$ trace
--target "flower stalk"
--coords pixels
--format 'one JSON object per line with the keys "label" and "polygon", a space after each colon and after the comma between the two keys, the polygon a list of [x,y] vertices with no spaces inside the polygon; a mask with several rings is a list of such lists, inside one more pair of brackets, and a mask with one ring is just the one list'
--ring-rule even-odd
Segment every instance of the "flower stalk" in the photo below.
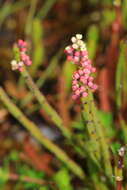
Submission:
{"label": "flower stalk", "polygon": [[92,62],[91,61],[88,57],[88,52],[85,44],[82,40],[82,36],[81,34],[77,34],[76,36],[71,38],[72,43],[73,44],[65,48],[65,52],[67,56],[67,60],[71,61],[75,64],[77,65],[77,69],[74,73],[72,77],[72,89],[73,93],[72,97],[75,101],[77,99],[81,100],[82,104],[81,109],[82,107],[82,114],[86,124],[89,135],[91,142],[92,151],[96,160],[100,161],[101,157],[101,153],[103,150],[103,157],[106,174],[107,176],[112,175],[112,166],[111,168],[109,149],[104,133],[104,130],[100,121],[97,117],[97,111],[96,106],[95,106],[92,92],[93,92],[99,87],[94,83],[94,79],[93,74],[96,70],[95,67],[92,66]]}
{"label": "flower stalk", "polygon": [[67,137],[69,140],[71,137],[71,131],[66,127],[64,125],[62,120],[58,114],[51,106],[47,101],[42,92],[41,93],[37,86],[32,79],[32,78],[29,74],[26,68],[26,67],[31,65],[32,62],[27,54],[28,45],[25,41],[21,40],[19,40],[14,46],[14,51],[15,61],[14,59],[11,63],[12,67],[12,70],[18,70],[21,74],[25,80],[26,83],[28,87],[37,100],[41,107],[46,113],[55,125],[61,130],[63,135]]}
{"label": "flower stalk", "polygon": [[123,170],[124,164],[123,163],[124,161],[125,149],[126,148],[122,147],[118,150],[118,156],[117,165],[115,169],[115,173],[116,185],[116,190],[122,190],[122,186],[123,176]]}
{"label": "flower stalk", "polygon": [[89,105],[90,109],[91,107],[91,112],[95,126],[96,130],[97,137],[97,141],[99,142],[101,148],[101,152],[103,152],[102,157],[103,155],[103,161],[105,168],[105,169],[107,176],[111,176],[112,174],[112,168],[110,160],[110,155],[108,143],[105,136],[104,127],[101,122],[98,118],[97,113],[97,109],[94,102],[93,94],[90,91],[89,94],[90,98]]}

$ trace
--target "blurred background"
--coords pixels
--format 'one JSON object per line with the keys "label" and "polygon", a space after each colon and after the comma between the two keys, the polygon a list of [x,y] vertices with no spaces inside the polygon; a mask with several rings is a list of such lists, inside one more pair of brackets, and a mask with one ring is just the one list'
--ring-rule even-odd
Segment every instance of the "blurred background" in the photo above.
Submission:
{"label": "blurred background", "polygon": [[[114,0],[0,0],[0,84],[6,91],[9,96],[13,101],[23,112],[28,118],[36,123],[45,136],[63,148],[68,154],[72,158],[84,168],[86,167],[84,161],[74,152],[72,147],[57,129],[38,104],[27,88],[23,79],[18,72],[12,72],[10,63],[13,58],[13,53],[12,49],[13,45],[19,38],[27,41],[29,45],[29,54],[33,63],[28,69],[32,77],[49,102],[61,116],[66,126],[75,133],[82,134],[83,125],[80,116],[80,103],[72,101],[71,96],[71,78],[72,74],[75,69],[75,65],[67,62],[64,53],[64,48],[70,44],[70,38],[78,33],[82,33],[89,52],[90,57],[97,69],[96,81],[99,86],[99,90],[95,94],[95,99],[97,104],[100,109],[99,115],[102,119],[105,126],[110,125],[115,127],[109,130],[109,137],[114,146],[118,146],[115,142],[119,132],[119,137],[118,142],[122,142],[123,134],[119,125],[122,121],[126,122],[127,116],[127,62],[127,1]],[[89,180],[84,186],[80,180],[70,177],[67,169],[49,152],[45,149],[34,139],[30,135],[19,123],[19,122],[10,115],[8,111],[1,102],[0,107],[0,188],[6,190],[38,189],[40,190],[57,189],[51,187],[47,184],[41,187],[39,180],[53,178],[60,190],[73,190],[75,186],[79,190],[88,190],[93,189]],[[22,174],[26,176],[25,180],[21,179]],[[36,180],[31,182],[31,178]]]}

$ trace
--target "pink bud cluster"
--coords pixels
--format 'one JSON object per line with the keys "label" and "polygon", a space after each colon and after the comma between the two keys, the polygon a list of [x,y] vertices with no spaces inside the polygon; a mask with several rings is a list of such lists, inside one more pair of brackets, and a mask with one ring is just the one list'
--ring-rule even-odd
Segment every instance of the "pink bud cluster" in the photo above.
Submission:
{"label": "pink bud cluster", "polygon": [[93,91],[95,91],[98,87],[93,81],[94,79],[92,75],[92,73],[96,72],[96,68],[92,66],[92,62],[91,61],[88,57],[88,51],[87,51],[85,43],[82,40],[82,35],[80,34],[76,34],[76,36],[71,38],[72,44],[73,45],[68,46],[65,48],[65,52],[67,56],[67,60],[72,62],[77,65],[77,70],[73,73],[72,78],[72,89],[73,93],[72,98],[75,99],[79,98],[80,97],[86,97],[88,94],[88,89],[90,89]]}
{"label": "pink bud cluster", "polygon": [[17,70],[21,72],[22,70],[23,72],[23,67],[24,65],[29,66],[32,64],[32,61],[31,61],[29,56],[28,56],[26,52],[27,52],[27,42],[26,42],[22,40],[18,40],[17,44],[15,45],[19,48],[20,56],[20,61],[14,60],[11,61],[12,70]]}

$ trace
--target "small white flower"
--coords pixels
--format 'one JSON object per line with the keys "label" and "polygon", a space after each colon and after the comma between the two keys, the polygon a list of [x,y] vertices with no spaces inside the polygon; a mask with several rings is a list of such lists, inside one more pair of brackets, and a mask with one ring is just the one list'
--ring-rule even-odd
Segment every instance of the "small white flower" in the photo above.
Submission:
{"label": "small white flower", "polygon": [[81,40],[83,36],[81,35],[83,34],[76,34],[76,38],[79,40]]}
{"label": "small white flower", "polygon": [[122,177],[118,176],[114,177],[116,178],[116,181],[122,181],[124,179]]}
{"label": "small white flower", "polygon": [[84,42],[82,40],[78,40],[77,43],[79,46],[85,46]]}
{"label": "small white flower", "polygon": [[84,42],[80,45],[85,48],[86,48],[86,44]]}
{"label": "small white flower", "polygon": [[18,68],[18,64],[16,60],[12,60],[11,62],[12,70],[17,70]]}
{"label": "small white flower", "polygon": [[121,156],[124,156],[125,152],[125,148],[123,147],[122,147],[118,150],[118,154]]}
{"label": "small white flower", "polygon": [[72,47],[75,49],[78,49],[79,46],[75,43],[73,45],[72,43]]}
{"label": "small white flower", "polygon": [[16,60],[12,60],[11,63],[11,65],[16,65],[17,63],[17,61]]}
{"label": "small white flower", "polygon": [[76,43],[77,40],[76,37],[72,37],[71,39],[72,43]]}

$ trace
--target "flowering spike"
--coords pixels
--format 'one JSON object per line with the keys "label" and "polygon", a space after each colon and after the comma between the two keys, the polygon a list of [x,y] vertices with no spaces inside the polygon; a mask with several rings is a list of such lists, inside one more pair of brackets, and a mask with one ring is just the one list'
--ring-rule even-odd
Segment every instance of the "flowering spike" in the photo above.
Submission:
{"label": "flowering spike", "polygon": [[[24,41],[20,39],[15,45],[16,49],[15,56],[15,60],[12,60],[11,63],[12,70],[17,70],[21,72],[23,71],[23,66],[26,65],[28,66],[32,64],[32,61],[31,61],[29,56],[28,56],[26,52],[27,50],[27,42]],[[17,55],[18,53],[18,59],[17,57],[16,53]]]}
{"label": "flowering spike", "polygon": [[96,90],[98,86],[95,84],[94,84],[93,80],[94,78],[90,75],[95,72],[96,72],[96,68],[91,65],[92,63],[90,59],[88,57],[88,52],[86,48],[86,44],[83,42],[82,38],[82,34],[76,34],[76,36],[72,37],[71,40],[72,44],[71,45],[66,47],[65,49],[65,53],[67,56],[67,60],[72,62],[77,65],[78,68],[77,69],[73,74],[72,77],[72,90],[73,92],[72,99],[74,99],[74,100],[80,97],[86,97],[88,94],[87,90],[88,88],[94,91]]}

